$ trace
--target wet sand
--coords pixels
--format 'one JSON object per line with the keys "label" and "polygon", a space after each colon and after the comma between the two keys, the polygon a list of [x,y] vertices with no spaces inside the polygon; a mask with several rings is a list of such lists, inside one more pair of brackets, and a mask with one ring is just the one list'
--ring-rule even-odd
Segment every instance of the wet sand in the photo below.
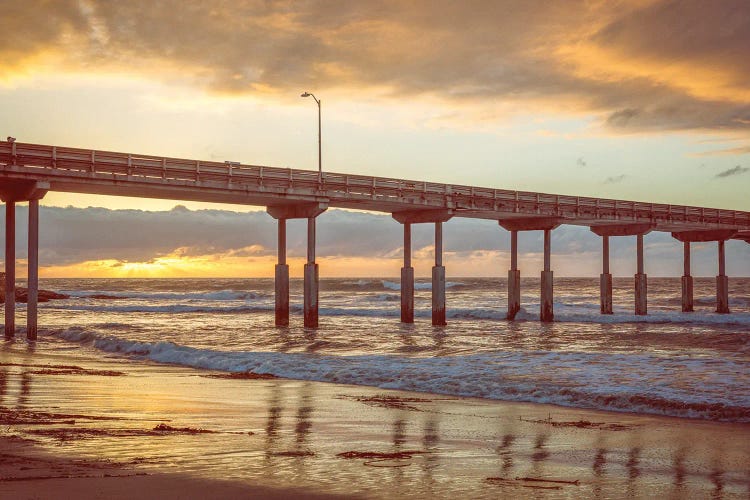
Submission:
{"label": "wet sand", "polygon": [[0,498],[38,498],[316,498],[332,496],[375,498],[648,498],[747,498],[750,494],[750,425],[580,410],[547,405],[499,402],[351,386],[277,379],[207,377],[207,373],[189,369],[90,356],[74,348],[69,356],[35,351],[21,341],[0,346]]}

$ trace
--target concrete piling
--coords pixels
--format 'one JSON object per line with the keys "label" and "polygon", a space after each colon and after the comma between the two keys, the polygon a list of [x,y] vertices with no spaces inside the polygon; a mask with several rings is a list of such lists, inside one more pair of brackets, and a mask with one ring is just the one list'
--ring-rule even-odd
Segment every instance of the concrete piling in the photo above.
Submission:
{"label": "concrete piling", "polygon": [[729,307],[728,279],[725,270],[725,240],[718,240],[718,262],[719,272],[716,278],[716,312],[720,314],[727,314],[730,312]]}
{"label": "concrete piling", "polygon": [[5,308],[4,334],[6,339],[10,339],[14,337],[15,333],[15,265],[16,261],[15,256],[15,202],[9,199],[6,203],[5,226]]}
{"label": "concrete piling", "polygon": [[672,232],[672,236],[684,244],[684,272],[681,280],[682,286],[682,312],[693,312],[693,279],[690,272],[690,242],[705,242],[716,241],[718,245],[718,274],[716,278],[716,312],[722,314],[729,313],[729,303],[728,280],[725,268],[725,241],[738,236],[738,231],[734,229],[710,229],[706,230],[693,230]]}
{"label": "concrete piling", "polygon": [[635,275],[635,315],[647,315],[647,276],[644,271],[643,234],[637,234],[637,272]]}
{"label": "concrete piling", "polygon": [[446,320],[445,271],[442,260],[443,247],[442,234],[442,222],[435,222],[435,265],[432,270],[432,324],[435,326],[442,326],[446,325]]}
{"label": "concrete piling", "polygon": [[694,306],[693,278],[691,274],[691,255],[690,242],[688,241],[683,242],[684,252],[684,270],[683,275],[681,278],[682,302],[682,312],[694,312]]}
{"label": "concrete piling", "polygon": [[307,262],[304,267],[304,326],[310,328],[318,328],[319,275],[318,265],[315,261],[315,217],[309,217],[308,220]]}
{"label": "concrete piling", "polygon": [[414,323],[414,270],[411,264],[411,223],[403,223],[404,239],[404,265],[401,270],[401,322],[406,323]]}
{"label": "concrete piling", "polygon": [[442,223],[450,220],[453,216],[453,211],[449,209],[428,209],[397,212],[392,213],[392,217],[398,222],[404,225],[404,266],[401,270],[401,321],[405,323],[414,323],[414,271],[411,265],[411,224],[418,223],[434,223],[435,231],[435,245],[434,249],[435,264],[432,270],[432,324],[436,326],[444,326],[446,322],[445,279],[445,269],[442,262],[443,252]]}
{"label": "concrete piling", "polygon": [[518,231],[514,230],[511,233],[511,268],[508,272],[508,306],[506,319],[513,320],[520,309],[520,271],[518,268]]}
{"label": "concrete piling", "polygon": [[275,268],[275,325],[282,327],[288,326],[289,322],[289,267],[286,263],[286,219],[278,219],[278,244],[277,248],[278,258],[278,262]]}
{"label": "concrete piling", "polygon": [[316,233],[315,228],[316,217],[327,209],[327,204],[322,202],[310,202],[297,204],[269,205],[266,210],[268,214],[278,221],[278,261],[275,272],[275,309],[276,315],[275,322],[276,326],[287,326],[289,322],[289,269],[286,263],[286,219],[307,219],[307,262],[304,267],[303,276],[303,304],[304,326],[310,328],[318,328],[318,308],[319,270],[315,258]]}
{"label": "concrete piling", "polygon": [[600,310],[601,314],[613,314],[612,285],[612,276],[610,272],[609,259],[609,236],[605,234],[602,238],[602,272],[600,276]]}
{"label": "concrete piling", "polygon": [[39,238],[39,199],[33,199],[29,201],[28,222],[28,264],[27,319],[27,340],[37,340],[38,325],[37,321],[38,315],[37,311],[38,307],[38,264],[39,246],[38,242]]}
{"label": "concrete piling", "polygon": [[540,318],[542,322],[550,322],[554,320],[553,303],[553,273],[551,270],[551,229],[544,229],[544,269],[541,273],[540,308]]}

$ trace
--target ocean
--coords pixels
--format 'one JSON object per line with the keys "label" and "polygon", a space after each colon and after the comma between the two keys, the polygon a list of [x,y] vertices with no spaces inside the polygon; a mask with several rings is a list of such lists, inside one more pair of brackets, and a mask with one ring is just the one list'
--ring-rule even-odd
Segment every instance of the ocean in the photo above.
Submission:
{"label": "ocean", "polygon": [[[633,315],[632,278],[614,278],[614,316],[599,315],[598,278],[556,278],[555,283],[555,323],[539,323],[539,279],[522,279],[522,309],[514,322],[505,321],[506,281],[498,278],[449,278],[447,289],[447,327],[433,327],[430,322],[430,282],[424,278],[416,281],[414,325],[399,323],[400,296],[398,279],[347,279],[320,279],[320,329],[305,329],[302,324],[302,280],[291,279],[290,328],[273,327],[274,292],[272,279],[42,279],[39,287],[68,294],[70,298],[41,304],[38,351],[116,357],[138,363],[176,364],[203,371],[264,373],[285,378],[500,400],[552,404],[571,407],[731,422],[750,422],[750,278],[730,279],[730,315],[714,314],[714,278],[695,278],[695,313],[680,313],[680,282],[678,278],[649,279],[649,316]],[[25,304],[18,304],[19,337],[24,336]]]}

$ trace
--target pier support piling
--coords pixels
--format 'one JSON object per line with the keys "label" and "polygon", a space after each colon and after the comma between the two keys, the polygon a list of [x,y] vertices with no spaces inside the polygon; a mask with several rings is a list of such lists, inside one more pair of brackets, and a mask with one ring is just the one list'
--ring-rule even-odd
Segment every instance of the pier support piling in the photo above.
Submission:
{"label": "pier support piling", "polygon": [[406,323],[414,323],[414,270],[411,264],[411,223],[403,223],[404,239],[404,265],[401,270],[401,322]]}
{"label": "pier support piling", "polygon": [[612,276],[610,272],[609,257],[610,259],[609,244],[609,236],[605,234],[602,238],[602,273],[600,276],[600,310],[601,314],[613,314],[612,285]]}
{"label": "pier support piling", "polygon": [[718,245],[718,274],[716,278],[716,312],[722,314],[729,313],[728,294],[728,278],[725,272],[725,240],[739,236],[736,229],[710,229],[708,230],[693,230],[672,232],[672,236],[684,244],[684,274],[682,278],[682,308],[683,312],[693,311],[693,279],[690,273],[690,242],[705,242],[716,241]]}
{"label": "pier support piling", "polygon": [[693,278],[691,274],[691,255],[690,242],[688,241],[683,242],[684,252],[684,272],[681,278],[682,300],[682,312],[694,312],[694,307]]}
{"label": "pier support piling", "polygon": [[321,202],[309,202],[296,204],[274,205],[268,206],[266,210],[268,214],[279,221],[278,232],[278,250],[279,260],[276,268],[275,289],[276,326],[287,326],[289,314],[289,270],[286,261],[286,219],[307,219],[307,262],[304,266],[303,277],[303,304],[304,326],[310,328],[318,328],[319,269],[315,259],[316,231],[315,223],[316,217],[327,209],[327,203]]}
{"label": "pier support piling", "polygon": [[315,261],[315,217],[309,217],[308,220],[307,262],[304,267],[304,326],[310,328],[318,328],[318,322],[319,275],[318,265]]}
{"label": "pier support piling", "polygon": [[545,228],[544,233],[544,269],[541,273],[540,308],[540,320],[544,322],[550,322],[554,320],[553,303],[553,273],[551,270],[551,230]]}
{"label": "pier support piling", "polygon": [[37,318],[38,300],[38,261],[39,247],[38,243],[39,235],[39,199],[33,199],[29,201],[28,218],[28,262],[27,307],[27,340],[36,340],[38,328]]}
{"label": "pier support piling", "polygon": [[513,320],[520,309],[520,271],[518,268],[518,231],[514,230],[511,233],[511,268],[508,272],[508,306],[506,319]]}
{"label": "pier support piling", "polygon": [[446,326],[445,273],[445,268],[442,261],[443,253],[442,223],[450,220],[453,216],[453,211],[449,209],[426,209],[396,212],[392,212],[392,217],[398,222],[404,225],[404,266],[401,270],[401,321],[405,323],[414,323],[414,271],[411,265],[411,224],[418,223],[435,223],[435,264],[432,270],[432,325],[437,326]]}
{"label": "pier support piling", "polygon": [[16,257],[15,249],[16,239],[15,223],[16,202],[29,201],[28,220],[28,249],[27,330],[27,338],[34,341],[37,336],[38,271],[39,239],[39,200],[45,196],[50,186],[48,182],[19,180],[5,183],[0,187],[0,199],[6,203],[5,264],[5,339],[12,339],[15,334],[15,285],[16,275],[15,271]]}
{"label": "pier support piling", "polygon": [[444,326],[446,323],[445,268],[442,261],[443,246],[442,235],[442,222],[435,222],[435,265],[432,270],[432,324],[435,326]]}
{"label": "pier support piling", "polygon": [[275,325],[282,327],[288,326],[289,322],[289,267],[286,263],[286,219],[278,219],[278,244],[277,248],[278,258],[278,262],[275,268]]}
{"label": "pier support piling", "polygon": [[635,275],[635,315],[647,315],[647,276],[644,271],[643,234],[637,234],[637,272]]}
{"label": "pier support piling", "polygon": [[716,312],[720,314],[726,314],[730,313],[729,306],[728,279],[725,272],[725,240],[718,240],[718,266],[719,270],[718,275],[716,278]]}
{"label": "pier support piling", "polygon": [[518,231],[529,231],[540,230],[544,232],[544,269],[541,273],[540,288],[540,319],[544,322],[549,322],[554,320],[553,305],[553,274],[551,270],[551,231],[560,225],[562,221],[559,217],[538,217],[516,218],[498,220],[499,225],[511,233],[511,268],[508,273],[508,309],[506,318],[510,321],[514,319],[520,309],[520,274],[517,255],[518,251]]}
{"label": "pier support piling", "polygon": [[10,200],[6,201],[5,226],[5,296],[5,309],[4,334],[6,340],[13,338],[15,334],[15,266],[16,262],[15,255],[15,201]]}

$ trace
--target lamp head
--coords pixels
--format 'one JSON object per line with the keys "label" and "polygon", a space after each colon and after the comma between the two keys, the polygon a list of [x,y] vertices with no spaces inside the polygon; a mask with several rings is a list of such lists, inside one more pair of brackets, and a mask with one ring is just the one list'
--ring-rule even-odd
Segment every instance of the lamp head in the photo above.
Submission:
{"label": "lamp head", "polygon": [[301,97],[308,97],[312,95],[308,92],[303,92],[305,93],[301,94]]}

